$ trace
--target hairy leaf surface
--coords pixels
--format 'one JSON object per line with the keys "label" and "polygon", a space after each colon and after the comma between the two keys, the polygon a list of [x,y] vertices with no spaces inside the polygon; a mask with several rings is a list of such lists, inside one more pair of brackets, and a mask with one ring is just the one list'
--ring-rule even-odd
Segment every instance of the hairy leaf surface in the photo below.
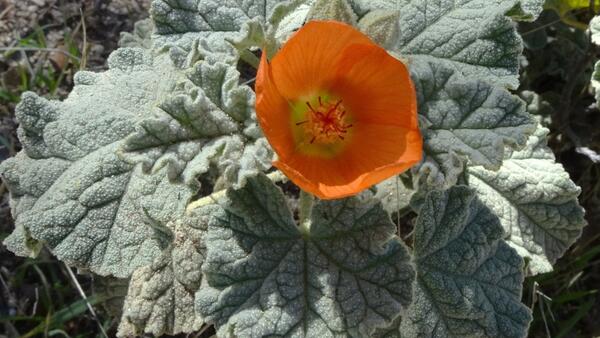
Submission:
{"label": "hairy leaf surface", "polygon": [[216,178],[216,190],[233,184],[242,184],[247,175],[267,170],[271,167],[272,151],[257,125],[254,108],[255,95],[248,86],[238,86],[239,74],[234,68],[223,63],[219,63],[212,65],[206,62],[199,62],[186,73],[189,79],[181,90],[173,92],[149,117],[142,120],[135,132],[126,140],[124,148],[125,158],[132,162],[142,162],[145,169],[154,172],[167,168],[169,176],[172,180],[181,180],[190,185],[194,185],[197,177],[202,174],[208,174]]}
{"label": "hairy leaf surface", "polygon": [[529,139],[527,147],[520,151],[507,150],[502,167],[497,171],[492,171],[479,167],[468,167],[468,182],[476,191],[482,200],[499,218],[505,232],[507,242],[521,255],[531,260],[528,267],[532,274],[547,272],[552,270],[552,265],[581,234],[581,230],[586,223],[583,217],[584,213],[577,200],[580,190],[560,164],[556,163],[551,149],[546,146],[547,129],[540,127]]}
{"label": "hairy leaf surface", "polygon": [[520,302],[523,282],[522,259],[502,239],[502,228],[494,214],[476,198],[474,193],[466,187],[460,186],[443,192],[439,191],[431,192],[426,198],[415,227],[415,260],[417,275],[414,299],[402,321],[401,333],[409,337],[525,337],[531,317],[530,311]]}
{"label": "hairy leaf surface", "polygon": [[596,102],[600,102],[600,62],[596,62],[594,66],[594,70],[592,74],[591,84],[594,89]]}
{"label": "hairy leaf surface", "polygon": [[532,21],[536,20],[543,10],[544,6],[545,0],[520,0],[516,6],[509,12],[510,16],[514,19],[526,21]]}
{"label": "hairy leaf surface", "polygon": [[227,50],[225,39],[237,36],[244,24],[254,19],[264,22],[269,18],[273,10],[283,0],[249,0],[245,1],[229,0],[156,0],[152,2],[151,15],[156,27],[155,35],[155,44],[159,46],[169,46],[176,45],[189,50],[194,40],[199,39],[205,39],[210,47],[219,50]]}
{"label": "hairy leaf surface", "polygon": [[398,212],[405,207],[409,206],[411,198],[415,192],[413,189],[407,188],[400,178],[399,176],[394,176],[380,183],[375,186],[377,190],[374,197],[381,201],[383,208],[390,214]]}
{"label": "hairy leaf surface", "polygon": [[434,62],[422,61],[411,63],[411,70],[417,93],[419,113],[423,130],[425,159],[418,171],[427,176],[430,184],[445,187],[453,185],[463,168],[462,159],[466,158],[470,164],[482,165],[490,169],[500,168],[504,152],[504,146],[523,147],[535,127],[533,120],[526,112],[524,102],[504,89],[481,81],[468,79],[452,69]]}
{"label": "hairy leaf surface", "polygon": [[423,59],[444,65],[472,79],[478,79],[513,88],[518,87],[518,57],[522,50],[521,40],[517,33],[511,20],[505,15],[518,1],[494,0],[444,0],[440,1],[414,0],[401,9],[399,21],[400,29],[396,44],[393,49],[412,60]]}
{"label": "hairy leaf surface", "polygon": [[596,16],[590,21],[589,26],[589,28],[592,42],[597,45],[600,45],[600,16]]}
{"label": "hairy leaf surface", "polygon": [[197,308],[207,320],[215,322],[220,336],[262,336],[275,335],[289,337],[299,336],[316,337],[351,336],[369,336],[376,328],[388,326],[411,300],[411,286],[414,276],[407,251],[394,236],[395,229],[386,212],[374,200],[354,198],[328,202],[318,202],[313,210],[310,229],[300,230],[295,224],[282,192],[264,176],[249,179],[243,190],[229,190],[223,206],[207,207],[201,211],[212,215],[206,240],[207,256],[203,268],[208,285],[202,287],[197,296]]}
{"label": "hairy leaf surface", "polygon": [[132,275],[127,296],[123,308],[123,313],[117,336],[123,337],[140,336],[147,334],[159,336],[164,334],[173,335],[181,333],[188,333],[199,330],[203,324],[202,318],[194,309],[195,292],[199,289],[202,280],[201,265],[205,255],[205,246],[202,238],[207,226],[206,220],[196,215],[191,215],[166,225],[173,234],[173,242],[163,254],[155,259],[151,265],[136,270]]}
{"label": "hairy leaf surface", "polygon": [[154,22],[150,19],[146,19],[138,21],[134,25],[134,29],[132,33],[126,32],[121,32],[119,43],[119,47],[136,47],[148,49],[151,49],[153,44],[152,35],[154,28]]}
{"label": "hairy leaf surface", "polygon": [[[597,45],[600,45],[600,16],[596,16],[589,22],[589,29],[591,37],[592,42]],[[599,102],[600,100],[600,61],[595,63],[591,81],[592,88],[594,88],[596,101]]]}
{"label": "hairy leaf surface", "polygon": [[46,243],[58,258],[70,264],[89,269],[99,274],[126,277],[137,267],[150,263],[169,239],[162,230],[147,225],[153,220],[164,222],[183,210],[194,189],[168,180],[164,171],[151,175],[142,174],[141,168],[132,166],[118,157],[116,153],[124,138],[134,131],[134,127],[140,116],[150,111],[157,100],[174,88],[179,78],[166,58],[154,58],[143,49],[123,48],[112,54],[109,60],[110,70],[104,73],[79,72],[76,77],[76,86],[68,99],[63,102],[48,101],[31,93],[25,93],[16,113],[20,125],[18,133],[24,149],[18,156],[2,163],[0,170],[10,189],[13,202],[13,215],[18,229],[26,229],[33,239]]}

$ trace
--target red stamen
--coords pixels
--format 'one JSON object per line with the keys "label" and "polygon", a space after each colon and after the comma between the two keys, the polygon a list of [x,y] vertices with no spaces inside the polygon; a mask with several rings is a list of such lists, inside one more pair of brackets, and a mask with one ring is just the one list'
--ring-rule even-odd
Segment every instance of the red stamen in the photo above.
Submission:
{"label": "red stamen", "polygon": [[298,126],[307,124],[307,133],[312,135],[310,142],[312,144],[316,141],[328,143],[333,141],[332,138],[337,136],[340,140],[345,140],[345,136],[348,132],[347,128],[352,128],[353,124],[344,124],[344,117],[347,111],[343,109],[342,100],[338,100],[335,104],[331,104],[328,102],[323,103],[323,98],[320,96],[318,97],[319,109],[314,108],[309,101],[305,102],[310,111],[310,113],[307,120],[297,122],[296,125]]}
{"label": "red stamen", "polygon": [[342,100],[339,100],[335,105],[333,109],[336,110],[337,110],[337,109],[342,102]]}

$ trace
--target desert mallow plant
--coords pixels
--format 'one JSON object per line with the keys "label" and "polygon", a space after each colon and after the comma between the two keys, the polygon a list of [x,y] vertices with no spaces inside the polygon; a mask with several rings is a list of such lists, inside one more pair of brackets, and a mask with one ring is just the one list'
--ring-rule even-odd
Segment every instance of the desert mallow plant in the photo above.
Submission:
{"label": "desert mallow plant", "polygon": [[[532,314],[520,301],[524,276],[552,271],[552,265],[578,237],[585,222],[577,198],[579,191],[546,145],[546,132],[526,111],[526,105],[510,91],[518,86],[518,60],[523,45],[512,20],[531,20],[540,13],[543,0],[495,0],[431,1],[421,0],[251,1],[154,0],[150,20],[138,23],[133,34],[123,34],[121,47],[108,58],[109,69],[103,73],[79,72],[72,92],[64,102],[49,101],[32,93],[24,94],[16,112],[23,151],[0,165],[0,172],[9,189],[16,229],[3,243],[17,255],[35,257],[43,245],[65,263],[93,273],[130,281],[118,333],[121,337],[192,332],[213,323],[220,337],[253,337],[272,335],[291,337],[375,336],[434,337],[525,337]],[[259,48],[274,54],[296,30],[312,19],[342,21],[357,27],[407,65],[416,93],[423,159],[406,173],[383,182],[355,196],[332,200],[316,200],[303,192],[298,195],[286,176],[272,167],[274,153],[257,122],[253,84]],[[409,243],[403,243],[392,220],[410,209],[418,214]]]}

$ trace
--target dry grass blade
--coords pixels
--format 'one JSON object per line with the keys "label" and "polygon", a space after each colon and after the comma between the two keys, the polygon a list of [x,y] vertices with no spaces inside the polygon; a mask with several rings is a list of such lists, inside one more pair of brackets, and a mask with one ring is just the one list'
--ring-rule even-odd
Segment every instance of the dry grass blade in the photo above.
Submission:
{"label": "dry grass blade", "polygon": [[71,279],[78,291],[80,295],[85,302],[90,313],[96,322],[102,334],[105,338],[109,338],[97,315],[93,307],[90,303],[83,289],[80,284],[71,268],[65,263],[64,265]]}

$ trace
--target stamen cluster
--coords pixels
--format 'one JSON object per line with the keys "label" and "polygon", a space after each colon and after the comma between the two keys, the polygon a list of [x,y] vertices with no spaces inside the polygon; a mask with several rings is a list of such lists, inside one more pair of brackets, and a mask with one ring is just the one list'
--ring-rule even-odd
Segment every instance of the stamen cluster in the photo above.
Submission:
{"label": "stamen cluster", "polygon": [[315,109],[310,102],[305,102],[309,109],[308,119],[295,124],[298,126],[304,126],[307,134],[311,135],[310,143],[318,142],[321,143],[330,143],[338,139],[344,140],[349,128],[353,126],[352,124],[346,124],[346,111],[342,104],[342,99],[334,103],[328,102],[324,102],[320,95],[318,99],[319,106]]}

